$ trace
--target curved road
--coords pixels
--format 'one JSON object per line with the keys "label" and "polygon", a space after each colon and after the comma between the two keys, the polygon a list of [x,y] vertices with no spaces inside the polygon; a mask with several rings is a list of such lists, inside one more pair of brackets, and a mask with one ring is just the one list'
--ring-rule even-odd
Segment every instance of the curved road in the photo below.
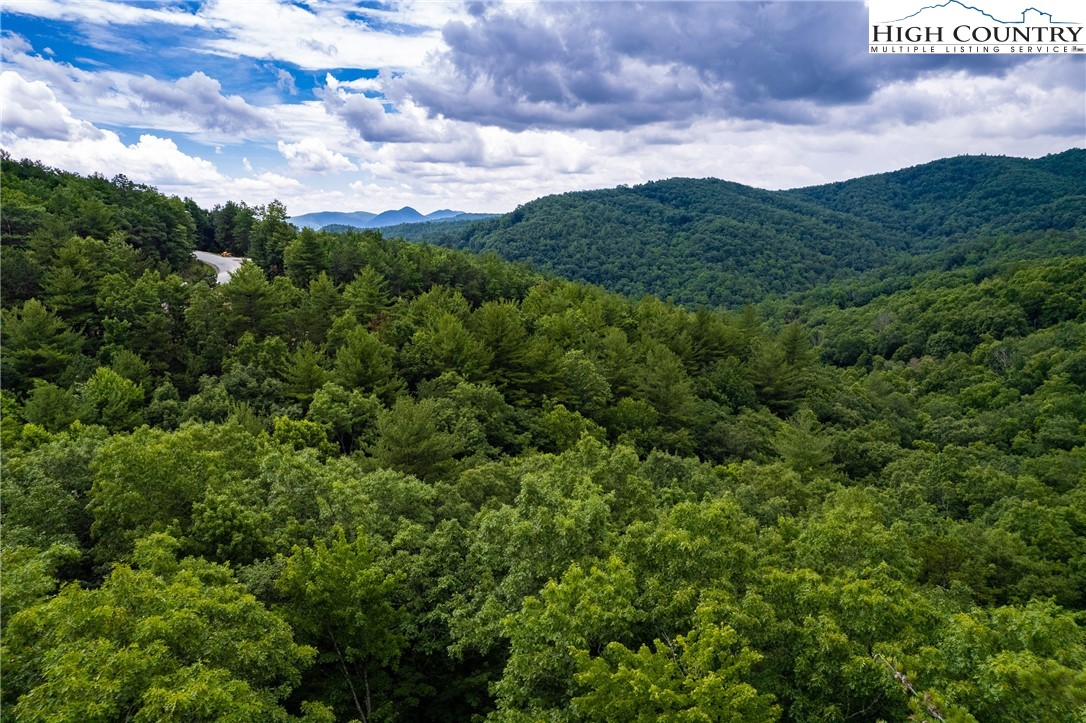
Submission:
{"label": "curved road", "polygon": [[218,273],[216,279],[217,283],[222,284],[228,282],[231,276],[243,263],[250,259],[243,257],[223,257],[218,254],[202,251],[193,251],[194,256],[200,261],[215,267]]}

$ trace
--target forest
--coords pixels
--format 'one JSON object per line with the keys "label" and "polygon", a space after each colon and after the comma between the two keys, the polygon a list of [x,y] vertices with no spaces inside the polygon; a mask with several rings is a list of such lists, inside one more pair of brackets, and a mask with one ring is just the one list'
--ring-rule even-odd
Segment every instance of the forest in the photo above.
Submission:
{"label": "forest", "polygon": [[[894,210],[883,178],[788,193],[795,220],[819,204],[832,210],[811,222],[812,233],[870,244],[873,255],[848,273],[766,286],[757,265],[735,264],[733,288],[715,300],[675,289],[675,300],[560,278],[561,270],[360,231],[297,230],[282,204],[201,206],[120,177],[80,176],[2,157],[2,324],[0,450],[3,718],[20,721],[956,721],[1082,721],[1086,715],[1086,237],[1081,156],[989,164],[992,175],[1026,168],[1064,180],[1013,207],[996,197],[988,211],[954,191]],[[251,257],[225,285],[189,255],[197,248]],[[957,167],[950,159],[929,178],[910,170],[915,188],[951,182]],[[702,200],[723,225],[735,188]],[[773,257],[767,230],[748,238],[757,258]],[[983,196],[1001,184],[962,181]],[[650,188],[682,195],[694,182]],[[867,242],[874,224],[893,231]]]}
{"label": "forest", "polygon": [[[1074,149],[1039,159],[981,156],[949,158],[894,172],[791,191],[769,191],[714,179],[675,178],[633,186],[548,196],[523,205],[510,214],[473,223],[411,224],[387,228],[386,233],[419,241],[480,252],[490,251],[512,261],[527,261],[567,279],[585,281],[634,297],[649,294],[687,304],[738,307],[772,297],[813,290],[866,273],[883,276],[889,267],[910,264],[911,274],[952,266],[979,249],[992,260],[991,240],[1010,237],[1015,241],[998,251],[999,258],[1079,252],[1086,225],[1086,150]],[[1063,238],[1047,237],[1033,250],[1034,235],[1065,231]]]}

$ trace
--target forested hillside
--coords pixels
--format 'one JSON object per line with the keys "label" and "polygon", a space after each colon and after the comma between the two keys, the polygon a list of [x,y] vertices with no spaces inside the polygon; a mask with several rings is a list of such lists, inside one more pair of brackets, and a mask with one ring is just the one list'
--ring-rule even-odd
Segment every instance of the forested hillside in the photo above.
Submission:
{"label": "forested hillside", "polygon": [[405,237],[473,251],[492,251],[507,259],[532,262],[565,278],[587,281],[633,297],[651,294],[685,303],[738,306],[776,295],[807,290],[866,271],[880,272],[888,265],[914,260],[930,271],[928,253],[953,250],[972,242],[1011,238],[1008,258],[1016,256],[1020,237],[1037,231],[1086,229],[1086,151],[1079,149],[1035,160],[1000,157],[962,157],[943,160],[892,173],[793,191],[771,192],[713,179],[671,179],[637,186],[543,197],[496,219],[441,228],[398,227]]}
{"label": "forested hillside", "polygon": [[910,237],[935,245],[937,240],[982,232],[989,236],[1035,231],[1081,229],[1086,223],[1086,149],[1075,149],[1034,160],[995,156],[967,156],[945,159],[894,172],[787,192],[791,196],[816,202],[830,209],[871,220],[885,228],[907,233]]}
{"label": "forested hillside", "polygon": [[[501,214],[483,214],[463,213],[454,217],[439,219],[432,221],[417,223],[405,223],[386,226],[381,229],[382,234],[390,237],[432,243],[450,233],[457,233],[461,230],[478,221],[496,217]],[[322,227],[325,231],[341,232],[350,230],[350,226],[342,224],[330,224]]]}
{"label": "forested hillside", "polygon": [[[637,300],[485,256],[386,238],[375,232],[297,232],[281,205],[201,208],[121,179],[85,178],[3,158],[2,464],[3,718],[15,720],[604,721],[670,720],[769,721],[1081,721],[1086,709],[1086,258],[1078,230],[1034,234],[1029,257],[1009,261],[969,255],[904,280],[857,279],[736,311],[689,309],[650,296]],[[223,286],[187,257],[195,245],[247,253],[255,258]],[[844,215],[811,220],[826,235]],[[791,217],[798,223],[810,205],[795,200]]]}

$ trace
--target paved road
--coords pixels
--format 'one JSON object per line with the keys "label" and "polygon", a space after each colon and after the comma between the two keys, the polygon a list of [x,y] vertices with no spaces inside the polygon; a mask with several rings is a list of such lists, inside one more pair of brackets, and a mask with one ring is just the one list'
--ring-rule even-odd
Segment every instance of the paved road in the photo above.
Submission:
{"label": "paved road", "polygon": [[229,281],[231,275],[248,259],[243,257],[224,257],[214,253],[199,251],[193,251],[194,255],[199,261],[214,266],[218,272],[216,279],[220,285]]}

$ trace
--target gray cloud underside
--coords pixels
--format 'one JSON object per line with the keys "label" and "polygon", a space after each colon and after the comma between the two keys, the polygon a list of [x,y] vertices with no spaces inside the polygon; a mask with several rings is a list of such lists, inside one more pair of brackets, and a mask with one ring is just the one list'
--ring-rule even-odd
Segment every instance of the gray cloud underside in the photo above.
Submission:
{"label": "gray cloud underside", "polygon": [[393,113],[387,113],[381,101],[358,94],[341,97],[332,92],[325,92],[323,97],[326,110],[332,115],[341,117],[347,125],[355,130],[366,141],[380,143],[405,143],[426,140],[426,136],[417,126]]}
{"label": "gray cloud underside", "polygon": [[245,130],[265,128],[269,124],[260,113],[238,96],[222,96],[220,82],[199,71],[171,83],[158,80],[149,76],[138,77],[131,80],[129,86],[147,106],[157,111],[169,113],[178,113],[195,119],[206,128],[232,133]]}
{"label": "gray cloud underside", "polygon": [[[815,123],[827,107],[866,102],[880,86],[942,71],[1001,76],[1030,57],[952,55],[869,56],[867,44],[867,9],[862,3],[830,2],[645,3],[604,2],[598,3],[543,3],[530,11],[518,6],[478,7],[475,21],[449,23],[442,32],[448,49],[434,58],[430,72],[402,78],[399,88],[434,115],[514,129],[561,128],[625,129],[655,122],[686,123],[698,117],[757,119],[789,123]],[[1060,61],[1081,73],[1081,57]]]}

